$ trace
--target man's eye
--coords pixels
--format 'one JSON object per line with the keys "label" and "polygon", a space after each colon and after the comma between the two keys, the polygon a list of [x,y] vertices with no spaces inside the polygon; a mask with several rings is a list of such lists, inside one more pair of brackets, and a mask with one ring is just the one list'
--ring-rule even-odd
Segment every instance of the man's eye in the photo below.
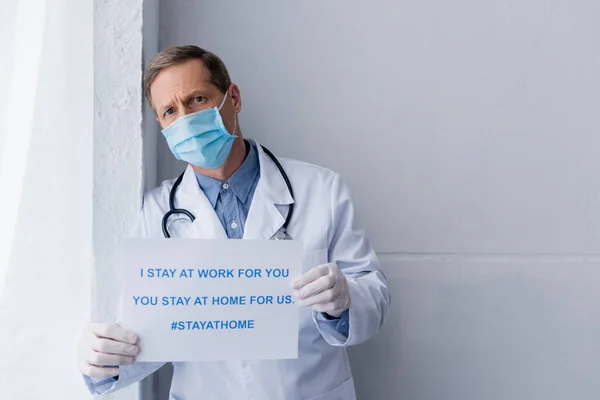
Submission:
{"label": "man's eye", "polygon": [[172,115],[174,111],[173,108],[170,108],[166,110],[164,114],[164,116],[168,116]]}
{"label": "man's eye", "polygon": [[203,103],[204,101],[204,97],[200,96],[196,96],[198,97],[195,97],[193,101],[196,103]]}

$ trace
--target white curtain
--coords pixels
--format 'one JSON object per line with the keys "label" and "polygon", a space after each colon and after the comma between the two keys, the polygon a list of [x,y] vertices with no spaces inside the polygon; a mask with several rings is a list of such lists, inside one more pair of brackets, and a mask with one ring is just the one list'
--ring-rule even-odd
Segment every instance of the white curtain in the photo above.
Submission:
{"label": "white curtain", "polygon": [[0,137],[0,399],[81,399],[90,397],[77,370],[76,359],[76,343],[90,310],[90,272],[92,268],[92,220],[93,70],[93,0],[0,0],[0,121],[2,128]]}

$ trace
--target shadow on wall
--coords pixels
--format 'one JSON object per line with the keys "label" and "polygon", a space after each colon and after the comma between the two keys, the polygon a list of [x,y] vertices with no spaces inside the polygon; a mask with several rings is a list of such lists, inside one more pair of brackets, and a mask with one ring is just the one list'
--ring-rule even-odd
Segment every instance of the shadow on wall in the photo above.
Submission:
{"label": "shadow on wall", "polygon": [[169,400],[169,394],[173,373],[173,367],[171,363],[167,363],[154,373],[150,375],[140,382],[140,400]]}

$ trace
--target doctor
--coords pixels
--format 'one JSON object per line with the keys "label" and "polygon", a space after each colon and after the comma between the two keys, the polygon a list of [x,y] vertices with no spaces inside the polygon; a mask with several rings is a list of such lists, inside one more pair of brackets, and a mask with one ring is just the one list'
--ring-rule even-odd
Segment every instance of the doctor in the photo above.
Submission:
{"label": "doctor", "polygon": [[[144,88],[167,142],[175,157],[189,163],[174,191],[176,179],[170,180],[145,195],[137,232],[138,237],[261,239],[283,238],[301,241],[304,250],[303,273],[292,281],[291,291],[301,306],[298,360],[175,363],[170,397],[174,400],[210,399],[301,400],[309,399],[336,400],[355,400],[354,383],[345,347],[367,341],[379,331],[386,318],[390,299],[384,274],[373,250],[356,220],[349,189],[338,174],[324,168],[295,160],[271,157],[257,141],[244,139],[238,119],[242,104],[239,88],[231,81],[224,63],[214,54],[194,46],[172,47],[156,55],[150,62],[144,75]],[[143,348],[137,346],[137,335],[116,324],[90,323],[80,341],[79,364],[86,383],[93,394],[109,394],[139,381],[161,367],[162,363],[135,362],[135,357]],[[170,210],[169,197],[174,192],[174,208],[186,210],[192,215],[177,213],[168,216],[163,229],[163,218]],[[286,225],[286,218],[293,209],[293,216]]]}

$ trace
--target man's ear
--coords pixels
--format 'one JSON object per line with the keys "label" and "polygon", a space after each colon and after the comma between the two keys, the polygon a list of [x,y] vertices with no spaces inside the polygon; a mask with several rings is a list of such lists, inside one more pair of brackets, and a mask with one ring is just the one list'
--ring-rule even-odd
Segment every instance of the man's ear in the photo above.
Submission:
{"label": "man's ear", "polygon": [[241,94],[239,88],[236,84],[232,84],[230,89],[231,95],[231,97],[233,101],[233,107],[232,107],[235,113],[236,114],[237,114],[241,111],[242,107],[242,103]]}

